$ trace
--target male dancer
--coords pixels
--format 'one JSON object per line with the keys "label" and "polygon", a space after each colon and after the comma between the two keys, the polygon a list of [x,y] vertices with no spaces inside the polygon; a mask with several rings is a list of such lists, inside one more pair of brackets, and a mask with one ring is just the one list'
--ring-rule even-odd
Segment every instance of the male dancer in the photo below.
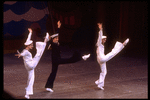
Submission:
{"label": "male dancer", "polygon": [[107,74],[106,63],[108,61],[121,51],[126,45],[129,41],[129,39],[127,39],[122,43],[117,41],[114,47],[111,52],[109,52],[106,56],[104,53],[104,43],[106,42],[106,38],[108,37],[104,36],[103,35],[102,23],[98,23],[98,26],[100,30],[99,32],[99,36],[96,44],[97,48],[97,52],[96,50],[97,56],[97,60],[100,66],[101,70],[101,72],[98,80],[94,82],[96,83],[95,84],[99,86],[97,87],[103,90],[104,90],[104,82],[106,74]]}
{"label": "male dancer", "polygon": [[35,79],[34,74],[34,70],[36,67],[43,53],[46,46],[46,42],[49,41],[49,35],[47,32],[46,35],[44,42],[36,42],[36,51],[37,49],[36,54],[34,57],[35,58],[32,58],[32,54],[29,52],[33,47],[33,41],[31,40],[32,30],[31,28],[28,28],[29,32],[28,37],[25,43],[23,44],[26,46],[24,50],[20,53],[18,52],[20,51],[16,51],[19,53],[14,55],[19,57],[18,58],[22,56],[23,58],[25,67],[28,72],[28,74],[27,87],[24,89],[26,89],[26,93],[25,98],[29,99],[30,98],[29,95],[33,95],[33,91],[34,77]]}
{"label": "male dancer", "polygon": [[[50,92],[53,92],[53,85],[56,75],[58,69],[58,65],[61,64],[75,63],[76,62],[81,60],[82,59],[86,60],[86,59],[90,57],[90,54],[82,56],[77,52],[74,52],[73,56],[69,58],[61,58],[60,53],[59,36],[58,38],[59,34],[60,33],[57,33],[51,36],[51,38],[52,38],[50,42],[52,50],[52,55],[51,53],[52,61],[52,70],[50,75],[47,80],[47,82],[45,86],[46,90]],[[59,20],[57,24],[58,26],[59,29],[61,25],[60,21]]]}

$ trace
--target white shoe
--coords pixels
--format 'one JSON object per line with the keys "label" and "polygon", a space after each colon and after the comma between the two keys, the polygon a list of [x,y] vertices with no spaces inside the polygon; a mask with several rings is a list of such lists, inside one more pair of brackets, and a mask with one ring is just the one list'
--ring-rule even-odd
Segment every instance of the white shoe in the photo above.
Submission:
{"label": "white shoe", "polygon": [[29,95],[26,94],[25,97],[26,99],[30,99]]}
{"label": "white shoe", "polygon": [[50,92],[55,92],[50,88],[46,88],[46,90]]}
{"label": "white shoe", "polygon": [[95,84],[98,85],[99,83],[99,79],[95,81]]}
{"label": "white shoe", "polygon": [[123,43],[124,46],[126,46],[129,41],[129,38],[127,38]]}
{"label": "white shoe", "polygon": [[47,31],[44,42],[48,42],[49,40],[49,35]]}
{"label": "white shoe", "polygon": [[82,56],[82,59],[85,60],[90,57],[90,54]]}
{"label": "white shoe", "polygon": [[102,90],[103,90],[105,89],[101,86],[96,86]]}
{"label": "white shoe", "polygon": [[104,82],[99,82],[99,79],[95,81],[95,84],[99,86],[97,87],[104,87]]}

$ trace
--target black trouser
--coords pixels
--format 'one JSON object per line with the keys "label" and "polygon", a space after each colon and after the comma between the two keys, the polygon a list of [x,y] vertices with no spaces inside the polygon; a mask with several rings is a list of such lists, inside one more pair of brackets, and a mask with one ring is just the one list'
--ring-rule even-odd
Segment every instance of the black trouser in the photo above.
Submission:
{"label": "black trouser", "polygon": [[70,58],[65,58],[67,59],[63,58],[59,58],[56,60],[57,59],[54,60],[53,58],[52,63],[52,71],[49,77],[48,78],[47,82],[45,86],[45,88],[52,88],[53,90],[53,85],[56,75],[58,69],[58,65],[60,64],[64,64],[73,63],[80,61],[82,58],[81,54],[77,53],[79,52],[74,52],[73,56]]}

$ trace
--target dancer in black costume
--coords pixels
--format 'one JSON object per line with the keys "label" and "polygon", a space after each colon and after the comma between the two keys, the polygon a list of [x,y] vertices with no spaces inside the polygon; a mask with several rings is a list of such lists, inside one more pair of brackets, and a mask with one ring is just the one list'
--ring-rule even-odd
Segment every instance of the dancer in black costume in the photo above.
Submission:
{"label": "dancer in black costume", "polygon": [[69,58],[61,58],[60,53],[59,37],[59,31],[61,24],[59,20],[57,24],[58,26],[57,33],[52,35],[51,38],[51,40],[49,42],[51,46],[52,50],[52,55],[51,53],[52,61],[52,70],[50,75],[47,80],[47,82],[45,86],[46,90],[50,92],[53,92],[53,86],[56,75],[58,69],[58,65],[60,64],[64,64],[73,63],[77,62],[83,59],[84,60],[85,60],[90,57],[90,54],[82,56],[81,55],[79,52],[74,52],[73,56]]}

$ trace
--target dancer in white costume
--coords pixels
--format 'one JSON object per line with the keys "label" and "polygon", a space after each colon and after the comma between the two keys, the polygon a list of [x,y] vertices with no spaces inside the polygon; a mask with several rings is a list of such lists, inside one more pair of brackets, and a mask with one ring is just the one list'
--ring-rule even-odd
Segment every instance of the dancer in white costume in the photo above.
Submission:
{"label": "dancer in white costume", "polygon": [[99,33],[98,39],[96,44],[97,48],[96,52],[97,54],[97,62],[98,62],[100,66],[101,72],[99,76],[99,79],[94,83],[99,86],[97,87],[103,90],[104,90],[104,83],[105,77],[107,73],[106,62],[113,58],[114,56],[120,52],[129,41],[128,37],[123,43],[117,41],[115,44],[114,49],[113,47],[112,51],[105,55],[104,52],[104,43],[106,42],[106,38],[108,37],[104,36],[103,35],[102,23],[98,23],[98,26],[100,30]]}
{"label": "dancer in white costume", "polygon": [[18,50],[17,52],[19,53],[14,55],[19,57],[18,58],[22,56],[23,58],[25,67],[28,72],[28,74],[27,87],[24,89],[26,89],[26,93],[25,98],[29,99],[30,98],[29,95],[33,95],[33,90],[34,78],[35,78],[34,74],[34,70],[36,67],[44,51],[46,46],[46,42],[49,41],[49,35],[47,32],[46,35],[44,42],[36,42],[36,51],[37,49],[36,54],[34,57],[35,58],[32,58],[32,54],[28,51],[31,50],[33,47],[33,41],[31,40],[32,30],[31,28],[28,28],[29,32],[28,37],[25,43],[24,44],[26,47],[20,54]]}

